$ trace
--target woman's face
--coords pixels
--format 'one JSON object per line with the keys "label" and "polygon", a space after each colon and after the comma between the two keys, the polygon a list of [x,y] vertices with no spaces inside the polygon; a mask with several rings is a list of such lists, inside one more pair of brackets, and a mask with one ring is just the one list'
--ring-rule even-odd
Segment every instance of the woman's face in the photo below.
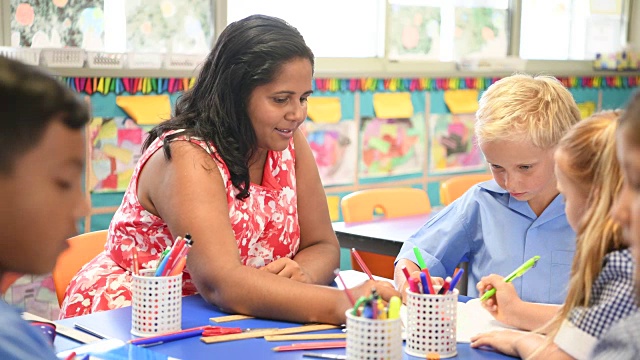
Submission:
{"label": "woman's face", "polygon": [[305,58],[295,58],[284,64],[272,82],[255,88],[249,98],[248,113],[256,135],[258,148],[262,150],[282,151],[286,149],[294,133],[307,117],[307,99],[312,92],[312,67],[310,61]]}

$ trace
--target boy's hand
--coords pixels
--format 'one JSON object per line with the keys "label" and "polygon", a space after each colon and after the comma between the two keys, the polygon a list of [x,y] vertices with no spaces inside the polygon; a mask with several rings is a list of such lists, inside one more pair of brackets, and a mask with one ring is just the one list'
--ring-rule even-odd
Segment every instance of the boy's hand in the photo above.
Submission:
{"label": "boy's hand", "polygon": [[313,280],[296,261],[286,257],[283,257],[272,262],[261,268],[259,270],[267,271],[276,275],[289,278],[298,282],[314,284]]}
{"label": "boy's hand", "polygon": [[508,325],[516,326],[517,321],[513,317],[518,315],[516,308],[522,304],[522,301],[519,297],[513,285],[505,282],[503,277],[498,275],[493,274],[482,278],[476,287],[480,294],[480,296],[492,288],[496,289],[495,295],[486,300],[481,303],[484,308],[488,310],[495,319]]}
{"label": "boy's hand", "polygon": [[[405,281],[402,289],[398,289],[401,291],[402,295],[402,300],[403,304],[406,304],[407,297],[407,293],[406,290],[409,286],[409,285],[408,281]],[[434,288],[437,286],[442,286],[444,283],[444,279],[440,277],[431,277],[431,281]],[[420,275],[421,271],[414,271],[410,274],[412,279],[413,278],[417,278],[416,279],[420,280]]]}

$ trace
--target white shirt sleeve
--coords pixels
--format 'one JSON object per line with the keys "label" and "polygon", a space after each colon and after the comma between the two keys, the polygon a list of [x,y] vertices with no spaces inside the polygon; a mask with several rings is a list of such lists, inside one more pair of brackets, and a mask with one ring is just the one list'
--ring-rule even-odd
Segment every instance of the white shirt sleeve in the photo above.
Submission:
{"label": "white shirt sleeve", "polygon": [[598,339],[583,331],[567,320],[564,320],[553,342],[561,349],[573,357],[579,360],[588,359],[592,351],[596,344]]}

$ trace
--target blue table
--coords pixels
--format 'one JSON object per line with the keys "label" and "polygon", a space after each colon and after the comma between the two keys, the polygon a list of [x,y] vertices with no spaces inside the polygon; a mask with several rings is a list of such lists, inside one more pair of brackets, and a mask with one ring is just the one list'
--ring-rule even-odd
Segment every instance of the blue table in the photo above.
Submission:
{"label": "blue table", "polygon": [[[194,337],[147,348],[154,351],[182,359],[209,359],[213,358],[228,359],[311,359],[302,357],[303,352],[309,352],[339,354],[345,354],[345,349],[335,349],[304,351],[275,352],[270,349],[276,346],[290,344],[294,341],[276,342],[268,342],[262,338],[250,339],[210,344],[203,343],[199,337]],[[72,327],[77,323],[106,336],[126,341],[135,337],[130,334],[131,324],[131,307],[117,309],[58,321],[57,323]],[[182,329],[211,324],[208,318],[227,315],[214,306],[207,303],[198,295],[183,297],[183,306]],[[220,324],[224,326],[247,328],[283,328],[300,326],[300,324],[260,319],[248,319]],[[511,359],[511,358],[491,351],[470,349],[469,344],[461,343],[458,347],[458,355],[452,359]],[[62,336],[57,336],[55,341],[56,351],[68,350],[80,344]],[[419,358],[404,354],[404,359],[417,359]],[[324,331],[328,333],[341,331],[337,329]],[[470,298],[461,296],[461,302]]]}

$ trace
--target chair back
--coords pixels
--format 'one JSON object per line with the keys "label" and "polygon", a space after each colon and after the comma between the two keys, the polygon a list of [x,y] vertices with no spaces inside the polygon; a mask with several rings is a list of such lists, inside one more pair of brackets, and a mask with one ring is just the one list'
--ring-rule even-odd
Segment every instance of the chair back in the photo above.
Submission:
{"label": "chair back", "polygon": [[341,200],[341,208],[344,221],[348,223],[370,221],[374,220],[374,210],[379,209],[383,212],[385,218],[394,218],[424,214],[428,214],[431,210],[431,205],[427,194],[423,189],[409,188],[381,188],[377,189],[367,189],[354,192],[345,196]]}
{"label": "chair back", "polygon": [[466,174],[464,175],[454,176],[442,182],[440,186],[440,201],[443,206],[447,206],[448,205],[461,196],[474,185],[492,179],[492,174]]}
{"label": "chair back", "polygon": [[72,279],[83,266],[90,261],[97,255],[103,251],[107,238],[108,230],[101,230],[78,235],[69,239],[69,248],[59,255],[55,266],[53,270],[52,275],[57,297],[59,304],[62,305],[66,290]]}
{"label": "chair back", "polygon": [[[385,218],[394,218],[424,214],[428,214],[432,210],[427,193],[423,189],[409,188],[381,188],[379,189],[367,189],[354,192],[343,197],[340,204],[344,221],[348,223],[372,221],[375,217],[374,213],[375,209],[381,209]],[[357,251],[371,272],[375,275],[390,279],[393,279],[395,256],[384,255],[365,251]],[[362,271],[359,265],[351,254],[352,269]]]}

